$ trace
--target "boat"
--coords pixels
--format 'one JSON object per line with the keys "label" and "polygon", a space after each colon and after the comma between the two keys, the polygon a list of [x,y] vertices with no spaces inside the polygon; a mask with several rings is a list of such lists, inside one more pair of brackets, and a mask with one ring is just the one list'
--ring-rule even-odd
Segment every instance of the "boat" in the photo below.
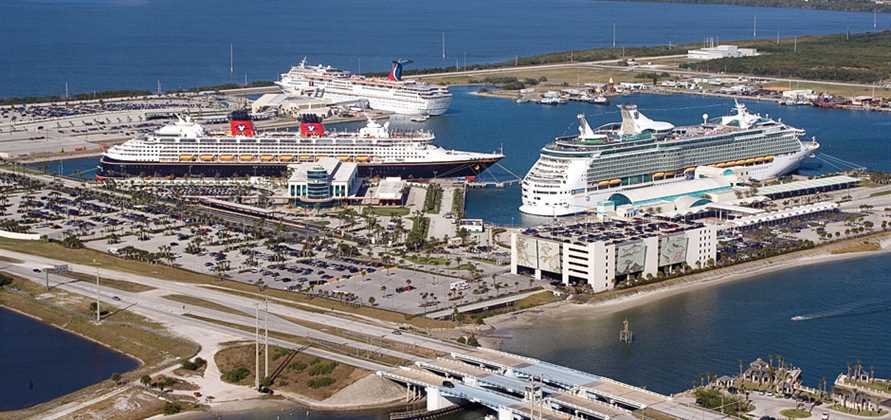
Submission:
{"label": "boat", "polygon": [[200,160],[206,162],[212,161],[216,158],[215,157],[214,155],[204,154],[202,155],[200,155],[199,158]]}
{"label": "boat", "polygon": [[600,95],[593,98],[592,103],[600,105],[605,105],[609,104],[609,101],[607,97],[602,95]]}
{"label": "boat", "polygon": [[423,83],[412,80],[402,80],[403,66],[411,60],[394,60],[386,78],[377,78],[351,74],[347,71],[330,66],[321,65],[309,66],[304,58],[299,64],[291,67],[289,71],[280,75],[280,80],[275,82],[286,94],[324,98],[334,102],[341,102],[362,100],[368,102],[368,108],[402,114],[439,116],[447,111],[452,100],[452,95],[445,86]]}
{"label": "boat", "polygon": [[[122,144],[109,147],[101,157],[97,171],[97,179],[156,176],[205,176],[209,177],[268,176],[286,176],[289,164],[313,162],[324,156],[337,158],[356,165],[359,177],[382,177],[395,176],[407,179],[427,179],[441,177],[461,177],[478,175],[503,158],[503,154],[450,150],[434,145],[435,136],[430,130],[398,131],[391,130],[388,122],[381,124],[369,119],[364,127],[354,131],[327,130],[321,118],[311,114],[300,117],[299,132],[279,131],[257,132],[247,112],[235,112],[230,115],[230,130],[225,133],[208,133],[204,127],[187,116],[180,116],[174,121],[150,133],[138,136]],[[201,156],[218,156],[210,161],[195,158]]]}
{"label": "boat", "polygon": [[804,131],[780,121],[749,112],[745,105],[737,102],[728,115],[710,119],[705,115],[701,124],[676,126],[668,122],[650,120],[633,104],[620,105],[621,121],[605,124],[595,129],[589,125],[583,114],[578,115],[578,135],[559,136],[541,149],[540,156],[522,180],[522,213],[543,216],[561,216],[575,214],[610,202],[616,205],[633,204],[631,196],[622,192],[643,187],[684,182],[688,177],[674,174],[689,174],[702,165],[720,168],[747,167],[746,176],[757,181],[778,177],[795,171],[806,157],[814,153],[821,146],[815,141],[801,141]]}
{"label": "boat", "polygon": [[414,116],[409,119],[413,122],[424,122],[428,120],[429,120],[430,116],[426,114],[421,114],[423,115]]}
{"label": "boat", "polygon": [[517,101],[514,101],[518,104],[522,104],[530,102],[529,98],[521,97],[515,100]]}

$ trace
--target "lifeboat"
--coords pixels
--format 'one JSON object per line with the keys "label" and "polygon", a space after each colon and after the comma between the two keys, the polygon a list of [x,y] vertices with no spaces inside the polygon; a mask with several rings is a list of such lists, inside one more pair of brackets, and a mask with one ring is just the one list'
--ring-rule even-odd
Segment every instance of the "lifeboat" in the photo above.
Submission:
{"label": "lifeboat", "polygon": [[598,186],[601,188],[605,188],[609,186],[610,185],[610,181],[606,180],[598,183]]}
{"label": "lifeboat", "polygon": [[725,168],[730,165],[727,164],[729,163],[719,163],[713,166],[720,168]]}
{"label": "lifeboat", "polygon": [[350,157],[345,155],[342,155],[337,157],[337,159],[341,161],[349,161],[350,159]]}
{"label": "lifeboat", "polygon": [[254,155],[246,154],[241,154],[243,155],[239,155],[239,160],[244,161],[252,161],[256,158],[255,157]]}
{"label": "lifeboat", "polygon": [[652,176],[654,180],[658,178],[663,178],[665,174],[661,172],[656,172],[658,173],[654,173]]}
{"label": "lifeboat", "polygon": [[684,173],[687,174],[695,171],[695,167],[689,167],[684,170]]}
{"label": "lifeboat", "polygon": [[194,160],[194,156],[193,155],[185,154],[181,154],[179,157],[180,161],[190,161]]}
{"label": "lifeboat", "polygon": [[745,160],[745,164],[748,165],[755,164],[757,161],[757,159],[751,158],[753,159],[749,159]]}
{"label": "lifeboat", "polygon": [[756,158],[755,159],[756,163],[762,163],[766,161],[766,158],[764,157],[758,157]]}
{"label": "lifeboat", "polygon": [[215,157],[214,155],[205,154],[199,156],[200,160],[206,162],[213,161]]}
{"label": "lifeboat", "polygon": [[261,155],[260,158],[261,161],[266,162],[273,161],[275,158],[275,156],[271,155]]}
{"label": "lifeboat", "polygon": [[356,161],[359,162],[367,162],[371,159],[367,156],[358,156],[357,158],[356,156]]}
{"label": "lifeboat", "polygon": [[230,161],[234,160],[234,156],[230,154],[222,154],[224,155],[220,155],[219,159],[222,161]]}
{"label": "lifeboat", "polygon": [[314,161],[313,156],[309,155],[300,155],[299,160],[305,162],[310,161]]}
{"label": "lifeboat", "polygon": [[283,155],[279,155],[279,160],[283,162],[289,162],[293,160],[294,156],[285,154]]}
{"label": "lifeboat", "polygon": [[615,186],[620,185],[622,181],[619,179],[612,179],[614,180],[610,180],[609,182],[611,186]]}
{"label": "lifeboat", "polygon": [[772,162],[774,160],[774,156],[767,156],[765,159],[766,162]]}
{"label": "lifeboat", "polygon": [[663,174],[664,178],[670,178],[674,176],[674,173],[669,173],[667,172]]}

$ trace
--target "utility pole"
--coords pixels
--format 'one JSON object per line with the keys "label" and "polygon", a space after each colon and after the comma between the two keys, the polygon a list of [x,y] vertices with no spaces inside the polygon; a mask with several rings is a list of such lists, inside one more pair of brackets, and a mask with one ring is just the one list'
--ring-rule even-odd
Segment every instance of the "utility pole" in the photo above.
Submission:
{"label": "utility pole", "polygon": [[66,102],[69,98],[69,84],[67,80],[65,83],[65,94]]}
{"label": "utility pole", "polygon": [[269,377],[269,333],[268,329],[269,307],[269,302],[268,297],[265,300],[264,327],[265,332],[264,343],[265,368],[264,375],[265,379]]}
{"label": "utility pole", "polygon": [[100,315],[100,295],[99,286],[100,278],[98,265],[97,264],[96,273],[96,320],[97,324],[101,322]]}
{"label": "utility pole", "polygon": [[446,53],[445,34],[446,33],[442,32],[441,37],[442,50],[441,54],[442,60],[445,60],[447,56]]}
{"label": "utility pole", "polygon": [[757,16],[754,16],[753,19],[753,39],[757,39]]}
{"label": "utility pole", "polygon": [[255,303],[255,368],[254,372],[255,376],[255,381],[254,386],[256,390],[260,390],[259,365],[259,304]]}
{"label": "utility pole", "polygon": [[230,78],[234,71],[234,48],[232,43],[230,43]]}

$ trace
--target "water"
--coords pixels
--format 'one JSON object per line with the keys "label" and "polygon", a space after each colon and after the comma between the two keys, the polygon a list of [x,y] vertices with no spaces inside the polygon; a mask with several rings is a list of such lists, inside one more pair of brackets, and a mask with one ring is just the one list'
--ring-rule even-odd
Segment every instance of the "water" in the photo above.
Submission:
{"label": "water", "polygon": [[[414,123],[403,117],[394,117],[393,127],[425,127],[434,131],[441,146],[452,149],[483,151],[503,150],[506,156],[500,163],[507,171],[497,167],[489,171],[498,179],[506,179],[511,176],[507,170],[522,178],[538,157],[540,148],[556,136],[577,133],[576,115],[583,112],[592,126],[619,120],[617,107],[572,102],[559,106],[545,106],[531,103],[517,104],[510,100],[473,95],[479,87],[453,87],[454,101],[446,116],[432,118],[424,123]],[[889,114],[878,112],[856,112],[808,107],[784,107],[771,102],[744,101],[752,111],[776,117],[807,131],[807,136],[816,136],[822,147],[821,152],[876,170],[891,170],[891,135],[888,130],[891,120]],[[703,112],[714,116],[727,114],[733,105],[731,99],[690,95],[639,95],[612,98],[614,105],[623,102],[638,104],[641,110],[653,119],[670,121],[676,124],[693,124],[701,122]],[[520,214],[517,209],[520,205],[520,185],[500,189],[473,189],[468,192],[466,216],[504,225],[529,225],[546,222],[550,219]],[[93,157],[67,160],[61,166],[58,161],[32,164],[36,169],[47,169],[51,172],[91,177],[98,159]],[[830,166],[820,166],[818,161],[808,160],[800,173],[809,175],[838,170]],[[365,123],[340,124],[343,129],[353,129]]]}
{"label": "water", "polygon": [[109,378],[114,372],[121,373],[137,368],[139,363],[133,359],[75,335],[47,325],[30,318],[0,307],[0,356],[0,370],[5,377],[0,383],[0,411],[20,409],[47,401]]}
{"label": "water", "polygon": [[[891,331],[887,324],[891,307],[891,256],[880,255],[787,270],[751,279],[684,293],[604,316],[568,317],[558,320],[544,318],[535,325],[498,332],[514,338],[504,341],[504,349],[599,374],[664,393],[678,392],[691,386],[701,373],[734,374],[738,372],[740,359],[745,364],[760,356],[783,355],[785,360],[803,368],[805,383],[815,387],[824,376],[831,383],[849,362],[860,361],[875,368],[878,376],[891,377],[891,355],[886,348],[891,339]],[[622,320],[630,320],[635,342],[629,346],[618,343],[617,336]]]}
{"label": "water", "polygon": [[[714,5],[625,3],[582,0],[549,0],[546,7],[536,7],[532,16],[528,0],[456,0],[445,2],[403,0],[365,1],[350,0],[237,2],[229,0],[24,0],[0,2],[0,35],[6,49],[0,57],[0,96],[64,94],[67,81],[72,94],[107,89],[155,89],[158,80],[164,90],[230,82],[275,79],[301,56],[355,71],[387,71],[391,59],[399,57],[415,59],[415,68],[455,65],[456,61],[472,63],[502,61],[529,54],[612,45],[613,24],[616,24],[616,46],[659,45],[698,42],[709,36],[724,40],[753,38],[753,19],[757,16],[759,38],[793,35],[871,31],[873,14]],[[891,15],[879,14],[878,29],[891,27]],[[446,32],[446,59],[442,58],[441,33]],[[234,49],[234,70],[230,73],[230,43]]]}

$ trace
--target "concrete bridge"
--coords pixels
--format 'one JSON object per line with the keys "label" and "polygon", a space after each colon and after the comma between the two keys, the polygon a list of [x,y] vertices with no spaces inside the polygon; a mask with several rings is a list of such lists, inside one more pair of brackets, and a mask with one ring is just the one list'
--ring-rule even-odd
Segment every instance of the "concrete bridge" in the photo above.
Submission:
{"label": "concrete bridge", "polygon": [[681,403],[670,397],[603,377],[527,357],[486,349],[478,349],[464,352],[452,352],[449,357],[419,361],[413,365],[378,372],[378,375],[406,385],[413,394],[427,393],[427,410],[436,410],[463,402],[473,402],[484,406],[496,412],[499,420],[546,419],[577,419],[628,420],[636,418],[634,411],[645,410],[669,418],[692,419],[720,419],[725,417],[717,413]]}

